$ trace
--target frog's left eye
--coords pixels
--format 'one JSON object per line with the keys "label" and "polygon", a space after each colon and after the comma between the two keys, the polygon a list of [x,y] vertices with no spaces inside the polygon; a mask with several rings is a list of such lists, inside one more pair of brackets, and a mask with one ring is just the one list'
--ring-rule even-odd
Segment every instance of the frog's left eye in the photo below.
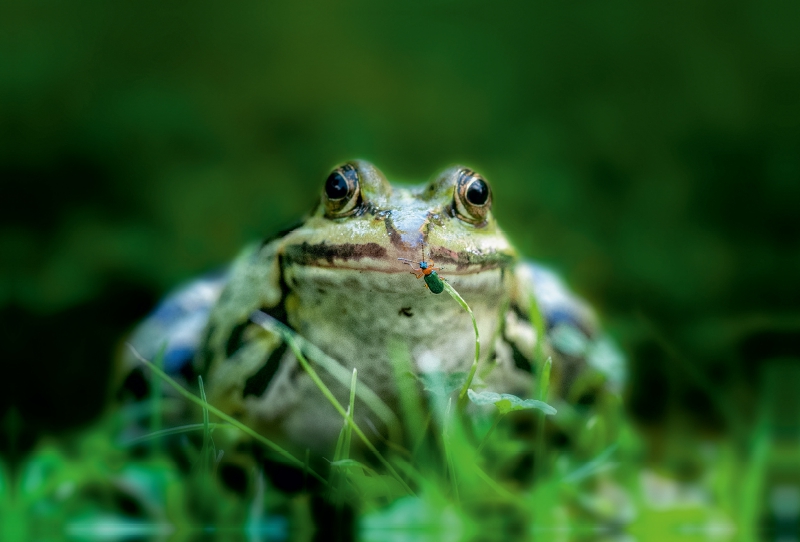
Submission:
{"label": "frog's left eye", "polygon": [[456,185],[454,198],[455,208],[458,212],[459,218],[467,222],[478,224],[485,221],[489,210],[491,206],[491,191],[487,182],[478,174],[468,169],[464,169],[459,172],[458,180]]}
{"label": "frog's left eye", "polygon": [[358,173],[354,166],[349,164],[345,164],[332,172],[327,178],[324,189],[324,198],[327,216],[332,218],[346,216],[356,211],[360,200],[360,190]]}

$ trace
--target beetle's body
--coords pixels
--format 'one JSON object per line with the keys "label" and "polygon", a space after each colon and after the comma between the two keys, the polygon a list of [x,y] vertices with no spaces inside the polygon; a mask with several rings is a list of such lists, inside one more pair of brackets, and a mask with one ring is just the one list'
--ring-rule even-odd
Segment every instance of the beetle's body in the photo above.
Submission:
{"label": "beetle's body", "polygon": [[[433,265],[433,261],[428,262],[424,260],[424,253],[423,256],[423,260],[417,263],[418,267],[410,272],[415,275],[417,279],[425,277],[424,278],[425,283],[432,293],[437,294],[443,292],[444,288],[443,278],[439,277],[436,271],[441,269]],[[413,261],[403,258],[398,258],[398,259],[409,265],[413,265]]]}

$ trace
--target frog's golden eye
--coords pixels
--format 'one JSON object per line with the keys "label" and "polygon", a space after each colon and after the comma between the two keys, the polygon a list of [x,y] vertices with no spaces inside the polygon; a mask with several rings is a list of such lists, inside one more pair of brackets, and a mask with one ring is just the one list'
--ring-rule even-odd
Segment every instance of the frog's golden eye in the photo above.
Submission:
{"label": "frog's golden eye", "polygon": [[479,224],[485,221],[489,210],[491,206],[491,191],[487,182],[478,174],[468,169],[464,169],[459,172],[458,180],[455,187],[454,206],[460,218],[468,223]]}
{"label": "frog's golden eye", "polygon": [[360,189],[358,173],[354,166],[346,164],[332,171],[325,182],[324,191],[324,198],[326,209],[326,215],[331,218],[346,216],[353,213],[357,210],[360,199]]}

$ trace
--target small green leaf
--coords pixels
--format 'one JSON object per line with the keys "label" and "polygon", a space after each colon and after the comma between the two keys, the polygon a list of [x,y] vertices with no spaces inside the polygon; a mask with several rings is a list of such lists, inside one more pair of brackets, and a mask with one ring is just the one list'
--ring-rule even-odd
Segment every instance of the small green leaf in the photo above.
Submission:
{"label": "small green leaf", "polygon": [[516,396],[509,394],[501,394],[485,391],[478,394],[471,389],[468,392],[469,398],[472,402],[478,405],[484,405],[493,404],[502,416],[510,412],[519,410],[536,409],[540,410],[547,414],[556,414],[556,409],[545,402],[533,399],[522,399]]}

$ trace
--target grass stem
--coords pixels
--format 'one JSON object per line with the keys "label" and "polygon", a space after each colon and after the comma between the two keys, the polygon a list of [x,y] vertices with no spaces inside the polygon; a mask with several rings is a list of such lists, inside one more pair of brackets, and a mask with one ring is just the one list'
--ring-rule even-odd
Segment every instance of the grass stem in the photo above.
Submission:
{"label": "grass stem", "polygon": [[[282,457],[289,463],[300,468],[304,468],[304,463],[276,444],[222,411],[210,404],[204,401],[185,389],[162,370],[149,361],[142,357],[129,342],[128,346],[136,358],[147,366],[164,381],[172,387],[181,395],[201,407],[205,407],[216,416],[234,426],[246,434],[275,452]],[[327,486],[329,482],[309,467],[306,471],[323,484]]]}

